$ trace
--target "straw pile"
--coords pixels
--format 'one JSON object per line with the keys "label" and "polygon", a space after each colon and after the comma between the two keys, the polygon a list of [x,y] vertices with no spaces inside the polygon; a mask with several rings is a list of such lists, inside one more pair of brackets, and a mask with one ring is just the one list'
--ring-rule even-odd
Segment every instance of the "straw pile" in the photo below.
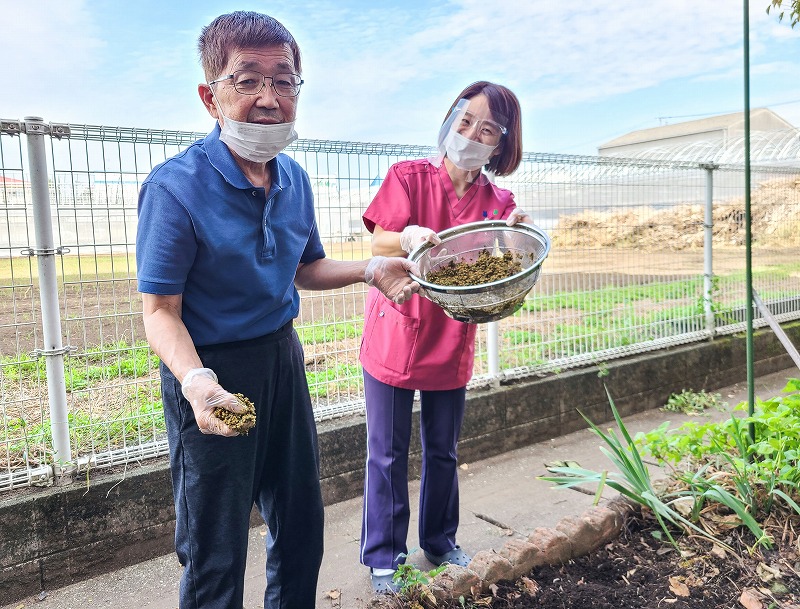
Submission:
{"label": "straw pile", "polygon": [[[683,204],[660,210],[645,207],[619,211],[604,212],[588,211],[561,217],[551,234],[553,246],[571,247],[648,248],[679,250],[702,248],[704,241],[704,206],[696,204]],[[769,180],[753,188],[751,196],[752,244],[776,246],[800,246],[800,180]],[[713,244],[721,246],[743,246],[745,239],[745,202],[744,197],[713,203]]]}

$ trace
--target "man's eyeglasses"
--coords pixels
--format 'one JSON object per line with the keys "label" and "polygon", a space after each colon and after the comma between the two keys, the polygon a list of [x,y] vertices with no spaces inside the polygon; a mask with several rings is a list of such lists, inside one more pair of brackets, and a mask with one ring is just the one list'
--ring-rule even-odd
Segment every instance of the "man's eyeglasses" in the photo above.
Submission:
{"label": "man's eyeglasses", "polygon": [[268,79],[270,85],[278,96],[287,97],[293,97],[297,96],[304,81],[296,74],[289,73],[267,76],[252,70],[238,70],[226,76],[213,80],[208,85],[212,85],[227,80],[232,80],[234,88],[238,93],[246,95],[255,95],[260,93],[266,86]]}

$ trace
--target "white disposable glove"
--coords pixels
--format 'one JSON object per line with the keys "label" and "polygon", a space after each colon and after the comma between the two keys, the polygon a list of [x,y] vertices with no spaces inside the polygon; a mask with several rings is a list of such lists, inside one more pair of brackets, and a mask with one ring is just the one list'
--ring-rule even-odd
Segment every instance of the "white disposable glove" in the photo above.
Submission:
{"label": "white disposable glove", "polygon": [[236,397],[222,388],[217,381],[217,377],[213,370],[206,368],[195,368],[189,370],[184,377],[181,387],[183,395],[191,404],[198,427],[202,433],[226,436],[235,436],[239,434],[229,428],[229,426],[213,415],[214,408],[219,407],[238,413],[244,412],[245,407]]}
{"label": "white disposable glove", "polygon": [[405,258],[376,256],[369,261],[365,271],[365,282],[370,286],[376,287],[387,297],[400,305],[410,299],[413,294],[419,291],[420,287],[418,282],[412,280],[408,273],[420,274],[418,266]]}
{"label": "white disposable glove", "polygon": [[521,222],[528,223],[533,223],[532,219],[527,212],[516,206],[506,220],[507,226],[512,226],[516,224]]}
{"label": "white disposable glove", "polygon": [[421,244],[427,241],[435,245],[441,244],[441,240],[438,236],[436,232],[429,228],[416,225],[408,225],[400,234],[400,243],[401,247],[405,252],[410,253]]}

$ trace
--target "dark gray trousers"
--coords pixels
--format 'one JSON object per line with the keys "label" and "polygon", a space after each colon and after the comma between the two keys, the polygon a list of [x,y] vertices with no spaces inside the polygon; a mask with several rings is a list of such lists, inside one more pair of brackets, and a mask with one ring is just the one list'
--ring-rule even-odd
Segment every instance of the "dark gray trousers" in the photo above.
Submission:
{"label": "dark gray trousers", "polygon": [[252,506],[256,505],[268,527],[265,609],[314,609],[317,581],[323,550],[323,507],[320,488],[317,434],[306,380],[302,347],[290,323],[271,335],[252,340],[197,348],[203,365],[215,371],[224,390],[245,395],[256,405],[257,423],[247,436],[227,437],[200,434],[190,406],[181,393],[180,385],[166,366],[161,366],[163,401],[168,434],[176,520],[176,551],[184,570],[180,585],[180,609],[242,609],[249,525]]}

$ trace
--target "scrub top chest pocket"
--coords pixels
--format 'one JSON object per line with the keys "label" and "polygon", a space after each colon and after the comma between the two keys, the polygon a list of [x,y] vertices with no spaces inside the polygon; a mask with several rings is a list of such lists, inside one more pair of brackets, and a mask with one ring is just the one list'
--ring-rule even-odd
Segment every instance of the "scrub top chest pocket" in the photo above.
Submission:
{"label": "scrub top chest pocket", "polygon": [[400,311],[391,306],[390,302],[384,298],[378,298],[373,301],[371,309],[368,313],[363,339],[362,356],[380,366],[384,367],[401,374],[407,374],[417,348],[420,320],[412,317],[407,317]]}

